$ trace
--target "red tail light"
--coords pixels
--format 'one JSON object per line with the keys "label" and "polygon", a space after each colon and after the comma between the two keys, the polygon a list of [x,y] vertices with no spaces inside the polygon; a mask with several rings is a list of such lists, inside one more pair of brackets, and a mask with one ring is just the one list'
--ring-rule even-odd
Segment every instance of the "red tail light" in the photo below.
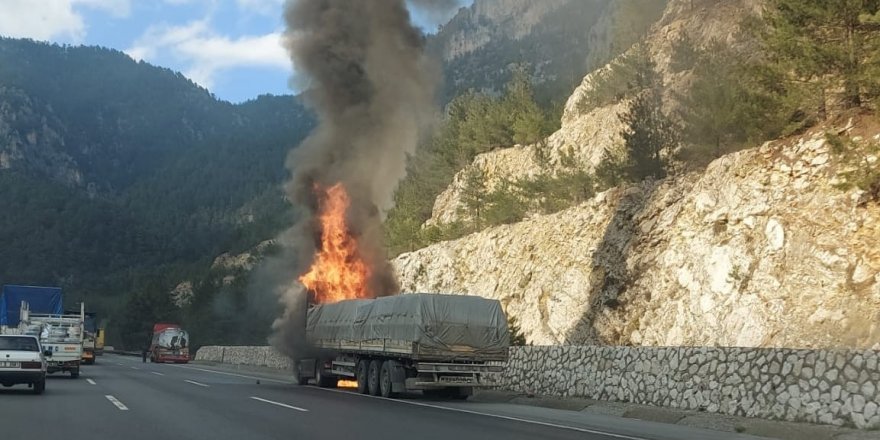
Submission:
{"label": "red tail light", "polygon": [[41,369],[43,365],[39,362],[22,362],[21,364],[21,368],[24,369]]}

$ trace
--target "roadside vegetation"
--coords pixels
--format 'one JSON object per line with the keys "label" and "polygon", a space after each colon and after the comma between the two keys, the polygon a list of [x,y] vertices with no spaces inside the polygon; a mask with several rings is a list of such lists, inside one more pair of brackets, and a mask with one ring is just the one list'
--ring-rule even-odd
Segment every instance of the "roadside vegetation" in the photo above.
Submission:
{"label": "roadside vegetation", "polygon": [[[395,206],[388,214],[385,224],[386,242],[392,254],[417,249],[434,242],[458,236],[474,228],[461,229],[458,225],[450,225],[441,229],[423,230],[421,226],[430,216],[435,198],[448,186],[456,172],[471,163],[478,154],[517,144],[529,144],[538,142],[557,129],[561,115],[559,109],[540,108],[534,97],[531,81],[523,69],[516,69],[502,96],[493,96],[486,93],[469,91],[453,99],[447,107],[446,116],[432,138],[422,145],[416,155],[410,158],[407,178],[402,181],[395,195]],[[475,183],[482,181],[481,176],[474,176],[468,180]],[[474,202],[482,204],[482,198]]]}
{"label": "roadside vegetation", "polygon": [[[659,178],[703,167],[718,157],[764,141],[802,132],[835,116],[847,113],[875,114],[880,93],[880,0],[769,0],[762,18],[752,18],[743,23],[735,46],[717,40],[698,45],[686,34],[674,43],[671,70],[687,75],[687,87],[667,91],[646,44],[638,44],[593,76],[593,86],[580,104],[582,113],[620,101],[629,103],[621,117],[624,124],[622,154],[613,154],[594,170],[588,170],[571,157],[563,157],[561,169],[529,179],[503,180],[489,188],[486,176],[477,169],[464,174],[459,222],[424,227],[437,196],[450,182],[454,174],[469,165],[477,154],[519,143],[539,143],[555,127],[548,119],[559,115],[541,111],[532,99],[526,76],[516,75],[501,99],[470,92],[455,99],[449,107],[446,120],[437,137],[412,160],[409,176],[396,195],[397,204],[385,224],[391,256],[440,241],[458,238],[491,226],[518,222],[531,213],[553,213],[586,201],[596,193],[623,183]],[[830,138],[838,160],[846,166],[841,187],[859,187],[878,199],[880,176],[877,165],[845,140]]]}

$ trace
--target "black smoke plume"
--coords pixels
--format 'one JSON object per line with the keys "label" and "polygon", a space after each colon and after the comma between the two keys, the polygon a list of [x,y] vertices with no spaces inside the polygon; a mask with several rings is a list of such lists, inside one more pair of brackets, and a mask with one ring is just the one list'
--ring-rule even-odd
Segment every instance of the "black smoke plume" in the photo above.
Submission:
{"label": "black smoke plume", "polygon": [[307,139],[289,155],[287,165],[292,177],[284,189],[302,218],[279,240],[285,249],[283,258],[289,277],[278,288],[285,313],[274,323],[273,345],[292,356],[301,343],[306,295],[296,278],[307,271],[314,257],[320,229],[315,217],[318,207],[316,188],[324,188],[342,182],[352,200],[347,216],[348,225],[358,239],[360,253],[372,268],[370,288],[380,296],[396,294],[399,288],[382,245],[381,223],[384,212],[391,206],[393,192],[405,172],[407,155],[412,153],[434,116],[433,95],[438,79],[423,52],[424,36],[411,22],[404,0],[290,0],[285,6],[286,33],[285,42],[297,74],[294,81],[318,117],[319,124]]}

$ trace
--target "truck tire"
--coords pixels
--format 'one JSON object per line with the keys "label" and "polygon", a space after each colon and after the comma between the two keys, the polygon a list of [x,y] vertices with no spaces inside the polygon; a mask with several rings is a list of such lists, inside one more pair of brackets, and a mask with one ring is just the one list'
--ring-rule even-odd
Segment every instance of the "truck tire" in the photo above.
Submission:
{"label": "truck tire", "polygon": [[293,378],[295,383],[300,386],[304,386],[308,384],[308,379],[304,377],[301,373],[300,368],[300,361],[295,361],[293,368]]}
{"label": "truck tire", "polygon": [[339,378],[328,375],[324,368],[320,366],[316,366],[316,374],[315,381],[318,386],[322,388],[337,388]]}
{"label": "truck tire", "polygon": [[76,368],[71,370],[70,371],[71,377],[72,379],[76,379],[79,377],[80,373],[79,367]]}
{"label": "truck tire", "polygon": [[45,377],[40,380],[36,382],[33,383],[33,393],[37,395],[43,394],[43,393],[45,389]]}
{"label": "truck tire", "polygon": [[368,380],[368,390],[370,395],[377,396],[380,394],[380,383],[379,385],[381,366],[382,362],[378,360],[372,360],[369,365]]}
{"label": "truck tire", "polygon": [[360,359],[357,364],[356,376],[357,384],[357,392],[361,394],[368,394],[369,390],[368,383],[369,365],[369,361],[365,359]]}
{"label": "truck tire", "polygon": [[395,396],[395,394],[392,390],[392,370],[397,362],[389,360],[382,363],[379,380],[380,396],[387,398],[391,398]]}
{"label": "truck tire", "polygon": [[473,393],[473,387],[461,387],[457,388],[453,388],[454,392],[452,394],[452,398],[458,400],[465,400],[470,397]]}

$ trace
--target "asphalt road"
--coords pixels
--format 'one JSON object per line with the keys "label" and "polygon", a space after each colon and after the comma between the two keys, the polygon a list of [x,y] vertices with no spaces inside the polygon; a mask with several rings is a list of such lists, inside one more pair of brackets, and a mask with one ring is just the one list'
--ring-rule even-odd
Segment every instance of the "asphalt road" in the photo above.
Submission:
{"label": "asphalt road", "polygon": [[753,437],[615,417],[516,405],[428,400],[418,395],[392,400],[359,395],[347,390],[330,390],[297,386],[276,377],[236,373],[198,365],[174,365],[142,363],[140,358],[107,355],[100,357],[97,365],[84,366],[80,379],[51,375],[44,395],[32,395],[26,387],[0,388],[0,438],[38,440],[43,439],[88,440],[101,439],[148,440],[165,439],[248,440],[271,439],[383,439],[501,440],[532,439],[626,440],[749,439]]}

